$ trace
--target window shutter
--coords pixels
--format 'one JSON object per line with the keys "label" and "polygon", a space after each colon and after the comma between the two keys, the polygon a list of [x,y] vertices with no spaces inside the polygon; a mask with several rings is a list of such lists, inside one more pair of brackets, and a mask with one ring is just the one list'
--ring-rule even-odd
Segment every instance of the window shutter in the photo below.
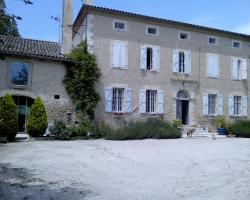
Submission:
{"label": "window shutter", "polygon": [[242,62],[242,79],[245,80],[247,79],[247,59],[243,59]]}
{"label": "window shutter", "polygon": [[185,73],[187,74],[191,74],[191,53],[189,52],[185,52]]}
{"label": "window shutter", "polygon": [[242,116],[248,116],[248,100],[247,96],[243,96],[242,99]]}
{"label": "window shutter", "polygon": [[141,89],[140,92],[140,105],[139,109],[140,113],[146,113],[146,90],[145,89]]}
{"label": "window shutter", "polygon": [[229,116],[234,116],[234,96],[230,95],[229,98]]}
{"label": "window shutter", "polygon": [[160,65],[160,61],[159,63],[160,57],[160,51],[159,47],[154,47],[153,50],[153,70],[158,71],[159,71]]}
{"label": "window shutter", "polygon": [[113,89],[109,87],[105,88],[105,112],[112,112],[112,103],[113,93]]}
{"label": "window shutter", "polygon": [[238,74],[237,76],[238,72],[238,67],[237,63],[238,65],[237,60],[238,59],[232,58],[232,79],[235,80],[239,79]]}
{"label": "window shutter", "polygon": [[218,97],[218,114],[219,116],[223,116],[224,112],[223,113],[224,109],[223,108],[224,100],[222,95],[221,95],[219,96]]}
{"label": "window shutter", "polygon": [[126,89],[125,92],[125,112],[127,113],[131,113],[133,109],[132,102],[132,90],[130,89]]}
{"label": "window shutter", "polygon": [[115,67],[120,67],[120,44],[119,42],[115,42],[113,43],[112,52],[112,63],[113,61],[112,66]]}
{"label": "window shutter", "polygon": [[164,114],[164,93],[165,95],[164,91],[158,91],[158,114]]}
{"label": "window shutter", "polygon": [[127,44],[125,42],[121,42],[123,43],[120,43],[120,67],[125,68],[129,67],[128,66],[128,62],[127,64],[128,58],[127,54],[128,56]]}
{"label": "window shutter", "polygon": [[146,69],[147,57],[147,48],[144,46],[142,46],[141,49],[141,59],[140,68],[145,70]]}
{"label": "window shutter", "polygon": [[208,54],[207,57],[208,61],[208,65],[207,70],[208,76],[217,77],[219,76],[219,56],[217,55]]}
{"label": "window shutter", "polygon": [[179,71],[179,50],[173,50],[173,72],[178,73]]}
{"label": "window shutter", "polygon": [[208,115],[208,95],[209,94],[205,93],[203,95],[203,115]]}

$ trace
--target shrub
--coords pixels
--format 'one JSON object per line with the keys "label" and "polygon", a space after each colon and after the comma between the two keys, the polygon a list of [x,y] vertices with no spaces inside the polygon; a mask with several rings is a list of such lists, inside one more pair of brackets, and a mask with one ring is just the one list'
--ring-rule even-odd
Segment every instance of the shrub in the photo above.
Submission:
{"label": "shrub", "polygon": [[4,96],[0,103],[0,136],[4,138],[7,138],[8,141],[12,141],[14,140],[18,130],[18,121],[17,114],[16,110],[17,110],[14,100],[11,95],[8,94]]}
{"label": "shrub", "polygon": [[250,138],[250,121],[248,120],[244,120],[240,121],[237,121],[229,125],[228,128],[229,132],[231,132],[237,136],[237,137],[241,137]]}
{"label": "shrub", "polygon": [[53,125],[49,128],[49,130],[51,134],[51,135],[55,136],[56,139],[63,140],[70,140],[72,136],[72,134],[70,128],[68,128],[65,122],[61,121],[55,121]]}
{"label": "shrub", "polygon": [[41,99],[38,97],[35,101],[31,108],[31,110],[30,114],[28,118],[27,125],[27,130],[28,134],[34,137],[43,136],[46,130],[48,125],[46,112],[45,107]]}
{"label": "shrub", "polygon": [[173,120],[173,125],[175,128],[179,128],[182,127],[182,121],[180,120]]}
{"label": "shrub", "polygon": [[142,121],[134,122],[130,122],[128,125],[118,129],[114,130],[110,128],[106,128],[107,131],[108,129],[108,133],[105,134],[104,137],[109,140],[135,140],[151,138],[152,139],[173,139],[180,138],[181,136],[181,132],[179,129],[175,128],[168,123],[163,121],[162,119],[150,118],[144,122]]}

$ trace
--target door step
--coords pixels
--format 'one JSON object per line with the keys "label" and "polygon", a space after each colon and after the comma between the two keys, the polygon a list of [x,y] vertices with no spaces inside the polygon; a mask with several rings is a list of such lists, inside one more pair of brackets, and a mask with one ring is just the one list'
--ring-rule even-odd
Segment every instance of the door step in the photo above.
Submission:
{"label": "door step", "polygon": [[15,141],[20,142],[26,142],[30,140],[30,138],[28,134],[24,133],[18,133],[15,138]]}

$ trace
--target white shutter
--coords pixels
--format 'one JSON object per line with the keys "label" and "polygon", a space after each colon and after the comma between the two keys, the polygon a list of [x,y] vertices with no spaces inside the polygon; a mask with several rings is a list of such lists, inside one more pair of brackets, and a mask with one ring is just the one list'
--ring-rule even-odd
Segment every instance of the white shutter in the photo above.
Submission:
{"label": "white shutter", "polygon": [[247,79],[247,59],[242,59],[242,79],[245,80]]}
{"label": "white shutter", "polygon": [[186,51],[185,54],[185,62],[184,60],[185,64],[185,72],[183,73],[187,74],[191,74],[191,53],[188,51]]}
{"label": "white shutter", "polygon": [[219,96],[218,97],[218,115],[223,116],[224,112],[223,106],[224,102],[223,96],[221,95]]}
{"label": "white shutter", "polygon": [[144,46],[142,46],[141,49],[141,59],[140,68],[145,70],[146,69],[147,59],[147,48]]}
{"label": "white shutter", "polygon": [[115,67],[120,67],[120,57],[121,53],[120,55],[121,46],[120,42],[113,42],[112,51],[112,66]]}
{"label": "white shutter", "polygon": [[160,61],[159,63],[160,57],[160,51],[159,47],[154,47],[153,50],[153,70],[158,71],[159,71],[160,65]]}
{"label": "white shutter", "polygon": [[242,99],[242,116],[248,116],[248,100],[247,96],[243,96]]}
{"label": "white shutter", "polygon": [[113,89],[109,87],[105,88],[105,112],[112,112],[112,103],[113,93]]}
{"label": "white shutter", "polygon": [[203,95],[203,115],[208,115],[208,95],[209,94],[205,93]]}
{"label": "white shutter", "polygon": [[219,76],[219,57],[218,55],[208,54],[207,56],[208,62],[207,60],[208,64],[207,69],[208,76],[217,77]]}
{"label": "white shutter", "polygon": [[164,114],[164,91],[158,91],[158,114]]}
{"label": "white shutter", "polygon": [[232,58],[232,79],[235,80],[239,79],[238,74],[238,60],[234,58]]}
{"label": "white shutter", "polygon": [[178,73],[179,71],[179,50],[173,50],[173,72]]}
{"label": "white shutter", "polygon": [[229,116],[234,116],[234,96],[230,95],[229,98]]}
{"label": "white shutter", "polygon": [[127,113],[131,113],[133,109],[132,102],[132,90],[130,89],[126,89],[125,92],[125,112]]}
{"label": "white shutter", "polygon": [[146,113],[146,90],[145,89],[141,89],[140,92],[140,105],[139,109],[140,113]]}
{"label": "white shutter", "polygon": [[120,67],[125,68],[129,67],[128,66],[128,62],[127,64],[128,59],[128,55],[127,44],[125,42],[121,42],[123,43],[120,43]]}

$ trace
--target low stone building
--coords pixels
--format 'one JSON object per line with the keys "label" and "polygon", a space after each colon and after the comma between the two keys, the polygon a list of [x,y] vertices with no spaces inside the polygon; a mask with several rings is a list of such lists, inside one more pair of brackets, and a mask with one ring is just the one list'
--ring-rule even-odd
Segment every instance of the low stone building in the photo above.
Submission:
{"label": "low stone building", "polygon": [[8,93],[12,95],[18,107],[18,112],[19,132],[25,132],[25,124],[30,111],[30,108],[33,103],[35,98],[39,96],[43,101],[47,111],[48,119],[49,123],[59,118],[71,121],[74,116],[75,109],[64,87],[63,80],[66,69],[65,64],[70,61],[61,54],[61,48],[59,43],[19,38],[4,36],[0,36],[0,97]]}

